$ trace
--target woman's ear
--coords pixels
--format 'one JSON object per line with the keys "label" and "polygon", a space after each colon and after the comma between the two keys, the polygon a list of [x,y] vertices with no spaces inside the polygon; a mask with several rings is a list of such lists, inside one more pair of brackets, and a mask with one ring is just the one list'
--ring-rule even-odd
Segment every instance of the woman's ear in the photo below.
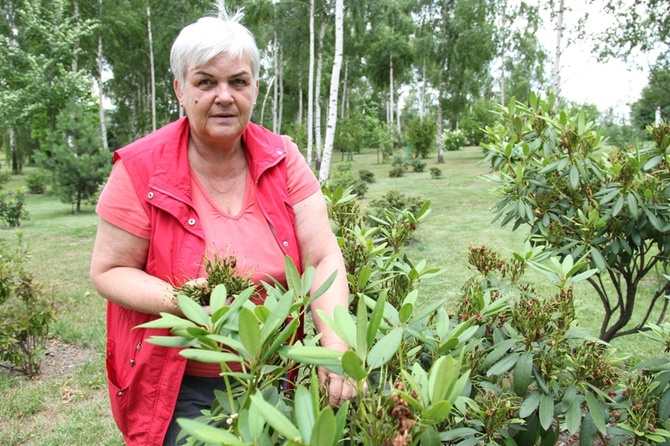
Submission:
{"label": "woman's ear", "polygon": [[176,78],[173,83],[173,88],[177,99],[181,107],[183,108],[182,97],[183,96],[179,82]]}

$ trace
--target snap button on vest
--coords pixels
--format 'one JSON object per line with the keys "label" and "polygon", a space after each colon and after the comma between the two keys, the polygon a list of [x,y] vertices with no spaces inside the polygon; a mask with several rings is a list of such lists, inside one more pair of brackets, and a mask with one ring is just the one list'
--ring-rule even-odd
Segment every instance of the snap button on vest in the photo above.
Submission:
{"label": "snap button on vest", "polygon": [[190,218],[188,221],[188,224],[191,226],[195,225],[196,221],[194,218]]}
{"label": "snap button on vest", "polygon": [[149,200],[150,199],[153,199],[154,195],[154,193],[153,192],[149,192],[147,196]]}

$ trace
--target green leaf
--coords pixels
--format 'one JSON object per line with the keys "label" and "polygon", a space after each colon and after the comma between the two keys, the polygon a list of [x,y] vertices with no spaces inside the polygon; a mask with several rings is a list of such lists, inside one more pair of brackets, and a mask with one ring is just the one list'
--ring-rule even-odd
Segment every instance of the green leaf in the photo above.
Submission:
{"label": "green leaf", "polygon": [[587,406],[591,415],[594,424],[600,433],[604,435],[606,434],[606,423],[605,414],[601,403],[591,392],[587,391],[585,394]]}
{"label": "green leaf", "polygon": [[579,186],[579,182],[580,178],[579,172],[577,166],[573,165],[570,167],[569,180],[570,186],[572,190],[576,190]]}
{"label": "green leaf", "polygon": [[607,263],[605,259],[602,255],[600,251],[595,247],[593,247],[590,251],[591,257],[593,260],[597,268],[602,272],[606,271],[607,269]]}
{"label": "green leaf", "polygon": [[445,399],[449,388],[454,384],[458,377],[458,373],[461,367],[457,367],[455,359],[451,356],[442,356],[437,359],[431,367],[429,374],[428,389],[430,397],[430,401],[434,403]]}
{"label": "green leaf", "polygon": [[364,299],[358,298],[358,303],[356,321],[357,336],[356,337],[357,344],[356,345],[356,352],[361,359],[365,361],[368,351],[367,333],[368,327],[368,311]]}
{"label": "green leaf", "polygon": [[247,308],[242,308],[239,315],[239,330],[240,340],[245,350],[252,358],[256,358],[261,346],[261,332],[259,327],[259,323],[253,312]]}
{"label": "green leaf", "polygon": [[578,430],[581,423],[581,418],[582,414],[580,401],[576,397],[568,402],[564,395],[564,401],[567,405],[565,409],[565,426],[571,434],[575,434]]}
{"label": "green leaf", "polygon": [[516,363],[521,355],[518,353],[513,353],[504,357],[486,371],[486,376],[499,376],[503,374],[512,368]]}
{"label": "green leaf", "polygon": [[206,326],[209,324],[210,318],[208,314],[203,307],[198,304],[189,297],[180,294],[177,298],[178,302],[178,306],[186,318],[201,326]]}
{"label": "green leaf", "polygon": [[226,306],[225,302],[228,298],[227,291],[225,284],[218,284],[214,289],[211,294],[210,299],[210,310],[213,315],[215,313]]}
{"label": "green leaf", "polygon": [[357,346],[356,339],[357,329],[354,321],[348,311],[341,306],[337,306],[334,310],[334,318],[332,318],[325,312],[319,309],[315,310],[317,314],[325,324],[339,336],[348,346],[353,347]]}
{"label": "green leaf", "polygon": [[293,318],[289,323],[285,325],[278,335],[275,336],[271,345],[263,351],[261,358],[261,362],[264,362],[282,346],[286,343],[288,339],[295,335],[297,329],[300,324],[300,318]]}
{"label": "green leaf", "polygon": [[634,219],[638,218],[639,214],[639,211],[636,197],[633,193],[629,193],[626,197],[626,202],[628,206],[629,211],[631,215]]}
{"label": "green leaf", "polygon": [[182,429],[191,436],[200,441],[209,444],[222,444],[234,446],[243,446],[250,445],[252,444],[243,442],[238,438],[229,432],[223,429],[208,425],[199,421],[182,418],[176,420]]}
{"label": "green leaf", "polygon": [[513,375],[514,379],[514,390],[518,396],[524,396],[526,393],[532,381],[533,356],[532,352],[524,352],[520,357],[515,366]]}
{"label": "green leaf", "polygon": [[285,256],[285,269],[286,281],[288,289],[292,290],[295,297],[303,295],[302,284],[299,272],[298,271],[290,256]]}
{"label": "green leaf", "polygon": [[580,440],[580,446],[593,446],[596,435],[598,430],[596,426],[590,413],[587,413],[584,418],[581,424],[580,435],[579,434]]}
{"label": "green leaf", "polygon": [[386,302],[386,294],[382,294],[375,303],[374,307],[369,320],[367,332],[367,343],[368,347],[373,344],[377,334],[383,317],[384,309]]}
{"label": "green leaf", "polygon": [[257,393],[250,397],[253,405],[257,406],[262,416],[271,427],[273,428],[286,439],[289,440],[301,439],[300,431],[298,429],[289,419],[276,408],[264,400],[261,394]]}
{"label": "green leaf", "polygon": [[342,356],[342,366],[344,371],[346,375],[358,381],[364,380],[368,376],[361,364],[360,359],[354,351],[348,349]]}
{"label": "green leaf", "polygon": [[195,346],[199,344],[199,341],[196,339],[188,339],[180,337],[174,336],[151,336],[146,340],[151,344],[165,347],[182,348]]}
{"label": "green leaf", "polygon": [[552,395],[542,393],[540,399],[540,405],[539,416],[540,424],[544,430],[549,430],[554,419],[554,400]]}
{"label": "green leaf", "polygon": [[405,323],[411,316],[413,312],[414,308],[414,305],[410,303],[406,303],[401,306],[401,307],[399,311],[399,319],[401,323]]}
{"label": "green leaf", "polygon": [[661,421],[666,421],[670,416],[670,389],[667,389],[663,394],[659,402],[658,407],[658,416]]}
{"label": "green leaf", "polygon": [[364,265],[360,270],[358,274],[357,281],[357,286],[358,290],[364,290],[371,276],[372,268],[368,265]]}
{"label": "green leaf", "polygon": [[525,423],[520,429],[526,429],[524,430],[520,430],[514,437],[514,439],[518,445],[536,445],[538,440],[540,431],[538,416],[534,413],[527,417],[524,417]]}
{"label": "green leaf", "polygon": [[430,425],[439,423],[443,421],[450,415],[452,407],[451,403],[445,400],[442,400],[432,405],[427,409],[423,413],[422,421]]}
{"label": "green leaf", "polygon": [[519,412],[519,417],[524,419],[528,417],[538,408],[542,394],[539,390],[533,390],[524,400],[520,407]]}
{"label": "green leaf", "polygon": [[140,325],[134,328],[149,328],[170,329],[176,327],[184,328],[197,326],[192,322],[175,315],[168,313],[160,313],[160,318],[156,319]]}
{"label": "green leaf", "polygon": [[311,440],[311,436],[315,425],[315,408],[313,407],[311,394],[309,390],[303,386],[298,386],[295,392],[294,405],[295,417],[297,425],[303,439],[309,444]]}
{"label": "green leaf", "polygon": [[234,353],[208,350],[192,349],[187,349],[180,352],[180,355],[190,360],[193,360],[204,363],[218,363],[239,362],[243,362],[243,358]]}
{"label": "green leaf", "polygon": [[620,213],[623,208],[624,204],[624,200],[623,196],[619,196],[617,200],[612,209],[612,217],[616,216]]}
{"label": "green leaf", "polygon": [[380,367],[391,359],[395,354],[400,346],[402,340],[403,332],[402,328],[394,328],[377,342],[371,349],[368,355],[367,362],[368,367],[374,369]]}
{"label": "green leaf", "polygon": [[295,361],[306,364],[319,365],[323,365],[323,363],[331,361],[339,362],[342,352],[318,346],[309,346],[295,345],[293,346],[287,348],[289,349],[285,352],[285,356]]}
{"label": "green leaf", "polygon": [[310,446],[332,446],[336,445],[339,439],[336,436],[337,429],[335,416],[331,407],[327,407],[322,410],[317,419],[312,432]]}

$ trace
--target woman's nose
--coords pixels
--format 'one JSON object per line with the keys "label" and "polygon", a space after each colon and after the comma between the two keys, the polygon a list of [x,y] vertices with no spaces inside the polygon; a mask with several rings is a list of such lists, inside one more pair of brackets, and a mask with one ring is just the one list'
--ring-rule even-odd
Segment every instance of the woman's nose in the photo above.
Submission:
{"label": "woman's nose", "polygon": [[230,87],[227,83],[222,83],[218,84],[216,92],[216,102],[221,103],[227,103],[231,101],[232,97]]}

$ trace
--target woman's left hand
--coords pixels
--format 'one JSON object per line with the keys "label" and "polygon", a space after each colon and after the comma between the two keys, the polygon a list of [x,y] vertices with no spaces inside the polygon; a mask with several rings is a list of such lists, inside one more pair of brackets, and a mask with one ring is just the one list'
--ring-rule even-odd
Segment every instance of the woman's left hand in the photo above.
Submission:
{"label": "woman's left hand", "polygon": [[321,385],[328,389],[329,403],[332,406],[338,407],[346,401],[353,399],[357,396],[357,383],[351,379],[329,371],[323,367],[318,367],[318,374]]}

